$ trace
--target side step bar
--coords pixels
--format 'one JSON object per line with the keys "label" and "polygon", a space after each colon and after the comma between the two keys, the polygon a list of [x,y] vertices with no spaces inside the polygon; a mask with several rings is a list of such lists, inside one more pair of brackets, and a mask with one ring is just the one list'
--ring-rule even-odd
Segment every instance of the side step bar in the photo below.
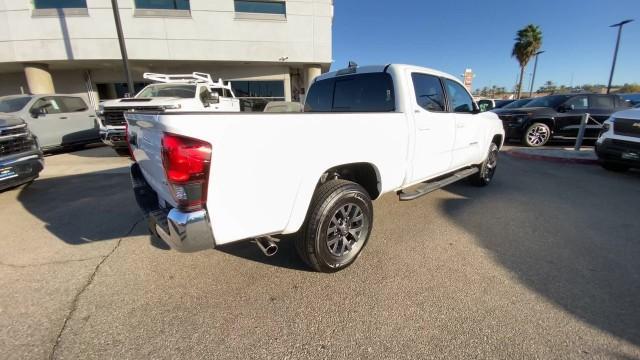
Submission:
{"label": "side step bar", "polygon": [[438,181],[430,182],[426,182],[421,185],[411,192],[404,192],[404,190],[398,192],[400,202],[401,201],[407,201],[414,200],[436,190],[479,172],[479,170],[477,167],[473,167],[459,171],[446,178],[442,179]]}

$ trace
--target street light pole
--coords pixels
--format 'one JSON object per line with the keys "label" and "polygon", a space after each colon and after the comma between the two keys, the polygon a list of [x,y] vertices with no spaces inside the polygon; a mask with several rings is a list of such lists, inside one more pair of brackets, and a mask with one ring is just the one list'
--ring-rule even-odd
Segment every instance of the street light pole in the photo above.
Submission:
{"label": "street light pole", "polygon": [[539,51],[536,53],[535,54],[534,69],[530,87],[530,92],[529,96],[530,98],[532,97],[532,93],[534,88],[534,84],[536,75],[538,60],[538,56],[546,51]]}
{"label": "street light pole", "polygon": [[612,27],[618,27],[617,39],[616,43],[611,71],[607,88],[607,94],[609,94],[611,89],[612,81],[614,74],[617,58],[619,47],[622,29],[622,27],[626,24],[631,22],[635,20],[629,19],[616,24],[609,26]]}
{"label": "street light pole", "polygon": [[117,0],[111,0],[112,6],[118,38],[120,47],[123,64],[128,87],[129,96],[134,96],[135,92],[133,81],[131,75],[126,47],[124,38],[122,28]]}

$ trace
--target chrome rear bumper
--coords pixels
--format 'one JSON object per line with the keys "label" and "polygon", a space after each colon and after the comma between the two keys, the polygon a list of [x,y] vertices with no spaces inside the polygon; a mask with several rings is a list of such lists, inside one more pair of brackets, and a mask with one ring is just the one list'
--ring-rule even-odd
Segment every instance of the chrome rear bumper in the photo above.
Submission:
{"label": "chrome rear bumper", "polygon": [[124,128],[122,129],[112,129],[106,128],[108,129],[100,129],[100,138],[104,144],[108,145],[112,147],[122,147],[126,148],[127,146]]}
{"label": "chrome rear bumper", "polygon": [[164,241],[173,249],[182,252],[194,252],[214,248],[215,244],[207,211],[203,210],[192,212],[183,212],[176,209],[165,209],[159,207],[157,194],[148,184],[144,178],[138,164],[136,163],[131,166],[131,176],[134,193],[138,204],[148,220],[149,229],[152,235],[156,236]]}

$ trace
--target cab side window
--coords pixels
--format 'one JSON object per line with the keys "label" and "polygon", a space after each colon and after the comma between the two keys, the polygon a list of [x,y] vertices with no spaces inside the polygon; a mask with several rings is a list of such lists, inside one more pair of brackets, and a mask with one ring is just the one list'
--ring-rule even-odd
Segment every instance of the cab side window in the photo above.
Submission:
{"label": "cab side window", "polygon": [[463,86],[456,82],[452,80],[448,79],[444,79],[444,80],[449,98],[450,109],[456,113],[473,113],[474,109],[473,101],[471,97]]}
{"label": "cab side window", "polygon": [[614,99],[612,96],[608,96],[604,95],[602,96],[594,95],[596,96],[591,96],[590,103],[590,107],[596,109],[609,109],[609,110],[614,108]]}
{"label": "cab side window", "polygon": [[426,110],[434,112],[445,112],[445,102],[444,91],[439,78],[431,75],[417,73],[413,73],[412,78],[417,104]]}
{"label": "cab side window", "polygon": [[64,106],[66,110],[65,112],[83,112],[88,109],[86,104],[82,98],[76,97],[58,97],[55,99],[61,101]]}
{"label": "cab side window", "polygon": [[585,110],[589,108],[589,104],[588,97],[586,96],[575,96],[567,101],[565,104],[565,108],[576,110]]}
{"label": "cab side window", "polygon": [[30,110],[32,112],[41,112],[45,114],[58,114],[62,112],[62,105],[59,99],[51,97],[43,97],[35,102],[32,106]]}

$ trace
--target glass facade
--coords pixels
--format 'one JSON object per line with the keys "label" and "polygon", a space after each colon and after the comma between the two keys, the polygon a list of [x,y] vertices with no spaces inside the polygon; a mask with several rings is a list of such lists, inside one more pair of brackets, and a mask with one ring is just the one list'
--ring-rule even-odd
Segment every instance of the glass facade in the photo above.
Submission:
{"label": "glass facade", "polygon": [[273,14],[277,14],[286,15],[286,3],[283,1],[263,1],[241,0],[235,0],[235,11],[238,12],[252,13]]}
{"label": "glass facade", "polygon": [[272,101],[285,101],[285,96],[284,81],[231,81],[231,85],[235,95],[240,99],[242,111],[257,112],[263,111],[266,104]]}
{"label": "glass facade", "polygon": [[62,8],[86,8],[86,0],[34,0],[34,5],[35,9],[41,9]]}
{"label": "glass facade", "polygon": [[136,8],[141,9],[150,9],[173,10],[190,10],[189,0],[135,0]]}

